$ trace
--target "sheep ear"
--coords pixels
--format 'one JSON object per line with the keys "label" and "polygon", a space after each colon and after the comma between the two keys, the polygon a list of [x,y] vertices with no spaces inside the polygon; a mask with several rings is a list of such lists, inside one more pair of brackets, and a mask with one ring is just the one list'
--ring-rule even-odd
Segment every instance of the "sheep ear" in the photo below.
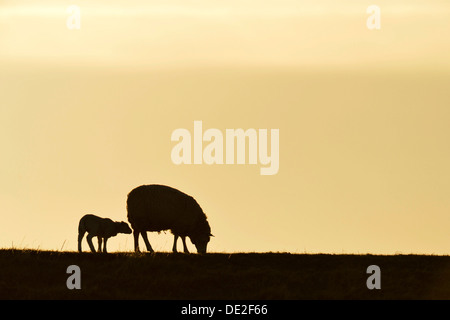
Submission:
{"label": "sheep ear", "polygon": [[210,235],[210,237],[214,237],[214,235],[210,233],[209,237]]}

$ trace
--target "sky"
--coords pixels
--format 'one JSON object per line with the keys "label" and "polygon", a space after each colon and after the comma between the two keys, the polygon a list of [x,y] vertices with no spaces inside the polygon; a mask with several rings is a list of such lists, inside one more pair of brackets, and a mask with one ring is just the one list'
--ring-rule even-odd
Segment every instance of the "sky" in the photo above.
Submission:
{"label": "sky", "polygon": [[[0,1],[0,216],[0,247],[76,250],[78,220],[87,213],[126,222],[126,196],[136,186],[155,183],[169,185],[195,197],[207,215],[214,235],[208,247],[211,252],[289,252],[296,253],[449,254],[450,196],[450,107],[450,39],[450,6],[447,1],[274,1],[220,1],[216,0],[180,1],[38,1]],[[194,133],[194,121],[202,121],[203,131],[216,128],[225,136],[226,129],[279,129],[279,171],[273,175],[260,175],[261,164],[174,164],[170,154],[177,143],[170,140],[174,130],[182,128]],[[148,235],[155,251],[171,251],[172,235],[163,232]],[[109,251],[132,251],[132,235],[119,235],[107,241]],[[368,30],[366,8],[374,4],[380,6],[380,30]],[[80,6],[80,29],[69,30],[66,23],[70,15],[66,10],[71,3]]]}

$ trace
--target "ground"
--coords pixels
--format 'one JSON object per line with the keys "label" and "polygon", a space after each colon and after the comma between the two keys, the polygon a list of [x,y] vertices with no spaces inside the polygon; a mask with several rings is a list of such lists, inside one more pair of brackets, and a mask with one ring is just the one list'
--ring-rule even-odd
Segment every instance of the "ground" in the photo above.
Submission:
{"label": "ground", "polygon": [[[0,253],[0,299],[186,299],[190,300],[243,299],[444,299],[450,299],[450,256],[418,255],[347,255],[268,253],[211,253],[206,255],[161,253],[150,254],[120,253],[107,254],[28,250],[2,249]],[[366,282],[369,276],[366,268],[372,264],[380,267],[381,275],[380,279],[381,289],[368,290]],[[68,290],[66,282],[71,275],[66,272],[69,265],[80,266],[81,289]]]}

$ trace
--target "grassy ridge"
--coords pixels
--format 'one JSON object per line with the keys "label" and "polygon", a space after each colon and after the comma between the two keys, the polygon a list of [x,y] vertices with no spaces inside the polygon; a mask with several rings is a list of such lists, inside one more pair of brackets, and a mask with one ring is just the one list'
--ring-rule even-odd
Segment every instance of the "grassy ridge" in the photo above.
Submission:
{"label": "grassy ridge", "polygon": [[[393,256],[361,255],[290,254],[286,253],[236,253],[232,254],[216,253],[204,255],[171,254],[167,253],[145,254],[123,253],[101,254],[10,249],[0,251],[0,299],[7,299],[450,299],[450,256],[397,255]],[[368,290],[366,286],[367,277],[366,268],[373,263],[381,268],[381,290]],[[69,290],[66,286],[66,280],[70,275],[66,273],[67,266],[75,264],[81,268],[81,290]]]}

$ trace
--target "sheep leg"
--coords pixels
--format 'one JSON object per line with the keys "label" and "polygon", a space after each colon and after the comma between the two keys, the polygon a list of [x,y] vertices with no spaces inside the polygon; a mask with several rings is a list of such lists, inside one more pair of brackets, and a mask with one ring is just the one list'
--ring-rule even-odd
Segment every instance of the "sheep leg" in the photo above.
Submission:
{"label": "sheep leg", "polygon": [[97,236],[98,240],[98,252],[101,252],[102,242],[102,238],[101,236]]}
{"label": "sheep leg", "polygon": [[177,248],[177,243],[178,235],[174,235],[174,241],[172,251],[173,249],[173,253],[177,253],[177,249],[176,246]]}
{"label": "sheep leg", "polygon": [[140,252],[139,247],[139,234],[140,232],[136,230],[133,231],[134,240],[135,252]]}
{"label": "sheep leg", "polygon": [[103,240],[103,253],[107,253],[107,248],[106,246],[108,238],[105,237]]}
{"label": "sheep leg", "polygon": [[148,239],[147,234],[147,233],[148,232],[144,231],[142,232],[141,233],[142,237],[144,240],[146,247],[149,252],[153,253],[154,251],[151,246]]}
{"label": "sheep leg", "polygon": [[88,233],[87,237],[86,237],[90,248],[92,252],[96,252],[94,246],[92,242],[93,235],[89,234]]}
{"label": "sheep leg", "polygon": [[182,236],[182,238],[181,236],[182,240],[184,252],[185,253],[187,254],[190,253],[188,249],[185,241],[186,237],[187,236]]}
{"label": "sheep leg", "polygon": [[81,252],[82,252],[82,240],[86,231],[81,231],[80,233],[79,231],[78,238],[78,251]]}

